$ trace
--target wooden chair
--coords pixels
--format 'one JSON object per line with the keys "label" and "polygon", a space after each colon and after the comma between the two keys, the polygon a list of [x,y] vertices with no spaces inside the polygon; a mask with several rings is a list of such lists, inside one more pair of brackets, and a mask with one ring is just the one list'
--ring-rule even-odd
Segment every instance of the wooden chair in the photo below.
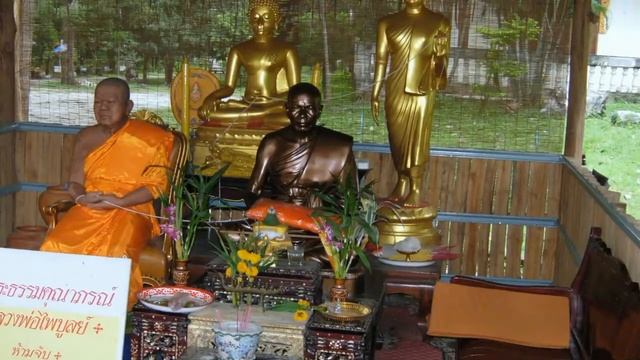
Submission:
{"label": "wooden chair", "polygon": [[626,360],[640,359],[640,291],[637,283],[632,282],[625,266],[619,259],[615,258],[600,237],[600,228],[593,228],[582,262],[571,287],[536,286],[530,287],[504,285],[463,276],[455,276],[450,282],[462,285],[521,292],[567,296],[570,301],[571,340],[569,349],[546,349],[530,347],[490,340],[471,338],[448,338],[432,337],[431,344],[442,349],[444,359],[614,359]]}
{"label": "wooden chair", "polygon": [[[171,239],[161,234],[159,238],[151,239],[140,255],[139,263],[141,268],[143,284],[147,286],[159,286],[168,282],[175,250]],[[75,204],[70,194],[65,190],[63,185],[55,185],[47,188],[39,197],[40,212],[45,222],[50,228],[54,228],[58,222],[71,207]],[[174,144],[170,158],[171,178],[169,192],[169,199],[175,199],[175,188],[183,178],[184,168],[187,162],[189,152],[187,139],[182,132],[172,131],[174,138]],[[145,110],[132,114],[133,117],[148,121],[161,126],[157,116]],[[159,204],[156,200],[155,206],[157,213],[161,213]]]}

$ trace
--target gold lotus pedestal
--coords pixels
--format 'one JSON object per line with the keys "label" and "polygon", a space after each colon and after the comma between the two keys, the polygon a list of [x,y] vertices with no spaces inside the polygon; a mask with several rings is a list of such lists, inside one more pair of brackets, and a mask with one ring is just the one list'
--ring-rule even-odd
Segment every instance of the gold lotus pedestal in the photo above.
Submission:
{"label": "gold lotus pedestal", "polygon": [[379,237],[380,243],[384,245],[392,245],[408,237],[415,237],[419,240],[423,248],[429,246],[439,245],[441,237],[439,233],[433,226],[433,221],[437,214],[436,210],[429,205],[424,207],[403,207],[395,209],[385,208],[381,209],[378,214],[385,220],[378,223]]}
{"label": "gold lotus pedestal", "polygon": [[231,164],[225,173],[226,177],[246,178],[250,178],[255,161],[256,153],[261,140],[267,134],[273,130],[247,129],[240,129],[224,127],[213,127],[201,126],[196,131],[196,137],[193,147],[193,159],[194,165],[201,169],[202,175],[211,175],[225,163]]}

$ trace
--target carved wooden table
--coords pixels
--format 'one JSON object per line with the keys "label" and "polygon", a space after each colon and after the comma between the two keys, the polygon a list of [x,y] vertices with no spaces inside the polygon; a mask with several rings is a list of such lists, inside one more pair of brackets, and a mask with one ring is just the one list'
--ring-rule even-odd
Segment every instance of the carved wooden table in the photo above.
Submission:
{"label": "carved wooden table", "polygon": [[427,330],[426,317],[430,312],[433,295],[433,290],[436,282],[440,279],[441,271],[441,262],[437,261],[432,265],[421,267],[405,267],[389,265],[380,262],[377,258],[371,256],[369,257],[372,268],[372,273],[367,279],[366,285],[367,290],[372,292],[383,291],[385,295],[401,293],[409,295],[417,299],[419,307],[418,312],[419,319],[418,324],[425,335]]}
{"label": "carved wooden table", "polygon": [[172,360],[180,359],[187,347],[187,339],[188,319],[186,315],[178,314],[170,314],[158,312],[145,308],[138,304],[132,312],[133,331],[131,337],[131,360],[154,358]]}
{"label": "carved wooden table", "polygon": [[305,342],[304,359],[306,360],[351,359],[355,360],[366,359],[374,359],[374,346],[376,330],[375,331],[379,308],[379,302],[371,299],[362,299],[357,302],[359,302],[370,307],[371,313],[361,320],[345,322],[335,321],[327,318],[318,312],[314,311],[307,324],[304,338]]}

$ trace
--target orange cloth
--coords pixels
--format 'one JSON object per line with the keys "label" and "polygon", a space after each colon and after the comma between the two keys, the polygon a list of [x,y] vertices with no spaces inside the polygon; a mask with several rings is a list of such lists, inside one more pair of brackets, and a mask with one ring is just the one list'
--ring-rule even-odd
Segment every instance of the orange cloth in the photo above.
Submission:
{"label": "orange cloth", "polygon": [[[87,191],[100,191],[122,196],[145,185],[156,198],[166,190],[168,182],[167,171],[173,140],[173,134],[154,125],[138,120],[130,120],[103,144],[86,156],[84,167],[84,184]],[[161,232],[155,218],[120,209],[106,210],[96,210],[81,206],[74,206],[65,215],[60,222],[47,236],[40,250],[46,251],[112,257],[129,257],[132,261],[132,268],[129,292],[129,309],[136,303],[136,294],[142,287],[141,273],[138,264],[139,257],[148,240]],[[154,215],[152,201],[130,207],[137,212]]]}
{"label": "orange cloth", "polygon": [[264,220],[270,208],[274,209],[280,222],[294,228],[310,231],[318,234],[320,230],[316,221],[312,216],[313,210],[314,209],[287,202],[265,198],[259,198],[246,213],[248,218],[260,221]]}
{"label": "orange cloth", "polygon": [[488,339],[534,347],[562,349],[569,347],[570,333],[569,299],[562,296],[545,295],[492,289],[439,282],[435,286],[431,315],[429,319],[428,334],[434,336]]}

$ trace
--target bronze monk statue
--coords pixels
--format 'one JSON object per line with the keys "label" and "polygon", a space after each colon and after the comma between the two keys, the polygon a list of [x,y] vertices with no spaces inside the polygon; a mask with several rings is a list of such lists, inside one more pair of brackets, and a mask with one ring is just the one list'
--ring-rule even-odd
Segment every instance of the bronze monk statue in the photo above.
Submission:
{"label": "bronze monk statue", "polygon": [[266,180],[270,182],[273,194],[277,199],[311,207],[319,205],[319,201],[313,195],[313,190],[326,190],[335,184],[352,176],[355,180],[356,166],[352,148],[353,140],[351,136],[316,125],[322,110],[320,91],[314,85],[307,83],[299,83],[290,88],[285,106],[290,123],[287,127],[267,134],[260,144],[252,174],[249,183],[249,191],[255,195],[260,195]]}
{"label": "bronze monk statue", "polygon": [[[442,15],[428,10],[423,4],[423,0],[404,0],[404,10],[383,17],[378,24],[375,71],[371,102],[374,120],[378,123],[379,107],[379,97],[383,81],[386,82],[385,112],[392,158],[398,174],[398,180],[389,199],[411,207],[421,206],[420,199],[423,172],[428,159],[434,103],[436,98],[436,91],[444,88],[447,83],[447,68],[450,33],[450,21]],[[387,64],[390,58],[391,64],[387,78]]]}
{"label": "bronze monk statue", "polygon": [[[277,0],[250,0],[248,13],[250,25],[254,35],[250,39],[232,47],[227,58],[225,81],[223,85],[208,96],[199,110],[199,117],[205,122],[204,126],[231,126],[239,128],[279,129],[289,124],[283,106],[287,89],[300,81],[300,65],[298,55],[293,45],[275,38],[274,35],[281,17]],[[242,100],[224,99],[232,95],[236,87],[241,68],[245,69],[248,78]],[[279,78],[279,74],[284,71],[284,78]],[[283,79],[286,83],[282,84]]]}

